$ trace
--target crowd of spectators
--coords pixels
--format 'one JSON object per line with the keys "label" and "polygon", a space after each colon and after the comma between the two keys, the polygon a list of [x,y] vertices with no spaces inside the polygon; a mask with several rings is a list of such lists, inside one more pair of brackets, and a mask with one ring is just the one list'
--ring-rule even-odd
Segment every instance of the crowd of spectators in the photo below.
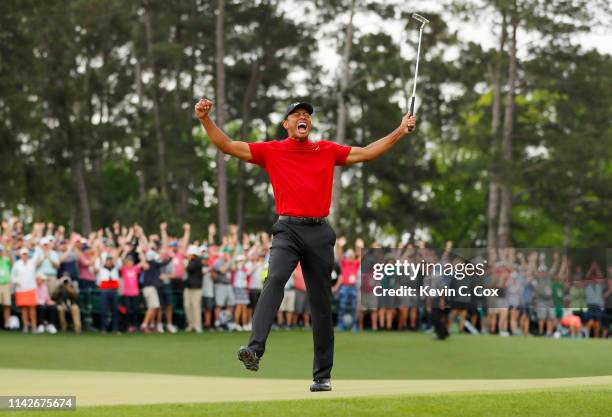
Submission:
{"label": "crowd of spectators", "polygon": [[[267,275],[267,261],[273,238],[265,232],[240,235],[235,225],[226,236],[218,236],[215,225],[211,224],[204,239],[192,236],[189,224],[184,225],[180,236],[170,236],[165,222],[157,230],[147,233],[137,224],[126,226],[116,222],[111,227],[83,235],[49,223],[34,223],[28,233],[19,218],[3,219],[0,243],[0,299],[3,328],[36,333],[64,331],[81,331],[161,333],[250,330],[252,316]],[[548,260],[543,252],[502,249],[487,253],[487,268],[481,283],[485,288],[498,289],[499,297],[480,297],[472,295],[436,296],[376,296],[373,290],[378,284],[385,288],[413,287],[452,288],[462,282],[447,274],[423,274],[407,280],[402,277],[387,276],[380,282],[364,271],[362,263],[372,262],[361,238],[350,247],[346,238],[340,236],[336,243],[336,260],[331,285],[338,331],[390,330],[435,332],[442,340],[452,331],[476,334],[568,336],[573,337],[608,337],[612,318],[612,267],[607,268],[607,281],[601,265],[594,261],[586,268],[573,264],[567,256],[554,251]],[[298,264],[287,284],[274,328],[310,328],[309,304],[305,279]],[[451,243],[442,252],[427,248],[421,241],[417,247],[409,244],[402,248],[389,250],[385,256],[410,262],[447,263],[472,262],[453,254]]]}
{"label": "crowd of spectators", "polygon": [[[612,321],[612,266],[608,266],[604,275],[606,251],[584,250],[572,254],[579,255],[573,263],[567,253],[563,255],[558,251],[505,248],[492,250],[453,250],[452,242],[448,242],[446,248],[441,250],[427,248],[421,243],[417,249],[412,244],[398,250],[366,251],[361,279],[361,301],[359,305],[358,328],[362,329],[363,315],[370,314],[373,329],[419,329],[434,331],[441,340],[448,337],[450,327],[456,325],[458,333],[485,334],[497,334],[501,336],[595,337],[608,338]],[[409,278],[402,276],[386,275],[382,281],[375,281],[370,264],[386,259],[433,265],[432,273]],[[448,288],[455,293],[423,296],[416,290],[416,296],[394,296],[372,297],[373,288],[378,285],[386,289],[397,289],[403,287],[437,289]],[[454,276],[452,271],[464,271],[468,263],[482,265],[483,275],[474,274],[469,280],[463,276]],[[447,272],[441,267],[450,264],[456,267]],[[487,291],[496,295],[487,297]]]}

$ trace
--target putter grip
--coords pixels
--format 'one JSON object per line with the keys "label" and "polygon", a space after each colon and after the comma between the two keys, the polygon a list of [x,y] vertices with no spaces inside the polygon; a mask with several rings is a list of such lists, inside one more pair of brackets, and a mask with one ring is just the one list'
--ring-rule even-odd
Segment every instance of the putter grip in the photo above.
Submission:
{"label": "putter grip", "polygon": [[[410,114],[413,115],[414,115],[414,111],[415,97],[413,96],[411,97],[410,110]],[[415,129],[412,127],[408,129],[411,132]]]}

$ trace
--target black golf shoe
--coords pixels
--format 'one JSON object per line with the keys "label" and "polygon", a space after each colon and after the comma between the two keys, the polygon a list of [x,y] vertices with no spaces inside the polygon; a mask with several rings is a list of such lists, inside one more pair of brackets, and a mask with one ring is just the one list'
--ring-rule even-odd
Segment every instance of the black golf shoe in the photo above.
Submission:
{"label": "black golf shoe", "polygon": [[259,363],[260,359],[254,350],[248,347],[241,347],[238,351],[238,358],[244,365],[246,369],[255,372],[259,370]]}
{"label": "black golf shoe", "polygon": [[328,378],[316,378],[310,386],[310,392],[331,391],[332,389],[331,384],[331,380]]}

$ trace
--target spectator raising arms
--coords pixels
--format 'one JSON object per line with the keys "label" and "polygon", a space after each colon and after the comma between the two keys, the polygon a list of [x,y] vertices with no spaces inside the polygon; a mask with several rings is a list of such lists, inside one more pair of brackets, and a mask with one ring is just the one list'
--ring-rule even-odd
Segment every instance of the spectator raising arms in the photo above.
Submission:
{"label": "spectator raising arms", "polygon": [[[341,253],[341,276],[334,288],[333,292],[338,294],[338,319],[337,326],[339,330],[357,330],[357,322],[356,318],[360,263],[360,260],[353,249],[348,249],[345,253]],[[338,251],[342,252],[343,248],[346,243],[346,238],[342,237],[338,240]]]}
{"label": "spectator raising arms", "polygon": [[[222,255],[213,265],[212,277],[215,284],[214,286],[215,298],[215,327],[220,329],[221,323],[221,313],[224,307],[230,317],[232,315],[235,302],[234,293],[231,284],[231,275],[233,263],[231,251],[228,247],[222,249]],[[232,328],[235,326],[231,320],[227,325]]]}
{"label": "spectator raising arms", "polygon": [[36,280],[36,271],[43,260],[31,259],[29,251],[26,247],[22,247],[19,252],[19,258],[13,266],[12,273],[12,280],[16,287],[16,305],[21,308],[21,313],[24,333],[28,333],[28,327],[31,326],[32,332],[37,332],[37,324],[36,309],[37,303]]}
{"label": "spectator raising arms", "polygon": [[199,248],[193,244],[187,250],[187,255],[188,263],[186,267],[187,279],[185,283],[184,296],[183,294],[184,306],[188,325],[185,331],[194,331],[197,333],[202,333],[202,297],[203,275],[203,266],[207,261],[200,257]]}
{"label": "spectator raising arms", "polygon": [[234,314],[236,327],[239,330],[248,325],[248,313],[247,308],[249,304],[248,285],[248,281],[251,271],[246,264],[246,258],[243,253],[236,257],[235,269],[234,270],[233,288],[236,306]]}
{"label": "spectator raising arms", "polygon": [[119,276],[120,261],[114,257],[110,252],[102,255],[96,266],[97,274],[97,283],[101,296],[101,309],[100,326],[103,333],[108,329],[107,317],[109,312],[111,317],[111,328],[116,334],[119,330],[118,316],[119,312],[118,302]]}
{"label": "spectator raising arms", "polygon": [[[135,225],[135,231],[136,235],[139,240],[138,247],[140,259],[140,265],[143,270],[142,286],[143,286],[142,292],[144,297],[147,308],[143,322],[141,325],[141,332],[149,333],[157,329],[156,319],[160,306],[160,302],[158,293],[158,289],[161,284],[161,272],[163,267],[171,262],[172,258],[162,259],[153,246],[149,247],[148,242],[141,227]],[[149,249],[145,253],[145,248]]]}
{"label": "spectator raising arms", "polygon": [[121,294],[123,303],[126,309],[127,321],[127,327],[128,333],[133,333],[137,330],[138,304],[139,289],[138,285],[138,281],[141,271],[141,267],[139,264],[135,264],[133,255],[127,255],[124,259],[124,263],[120,270],[120,274],[122,282],[122,290]]}

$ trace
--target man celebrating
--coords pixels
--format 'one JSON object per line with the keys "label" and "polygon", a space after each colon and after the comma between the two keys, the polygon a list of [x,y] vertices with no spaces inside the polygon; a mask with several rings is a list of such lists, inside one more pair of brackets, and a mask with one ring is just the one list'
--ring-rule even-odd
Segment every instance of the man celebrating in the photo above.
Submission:
{"label": "man celebrating", "polygon": [[289,105],[282,124],[290,136],[282,141],[249,143],[231,140],[208,116],[213,103],[206,99],[202,99],[195,105],[195,113],[212,142],[222,152],[261,166],[268,173],[273,189],[279,219],[272,227],[273,239],[269,259],[269,272],[254,314],[250,339],[247,347],[239,348],[238,357],[248,370],[257,371],[274,318],[283,298],[285,285],[298,263],[301,263],[311,307],[314,347],[313,382],[310,391],[330,391],[334,340],[331,306],[331,275],[334,264],[334,247],[336,236],[326,219],[330,208],[335,165],[348,165],[375,159],[386,153],[404,136],[416,127],[416,117],[410,114],[404,116],[399,126],[389,134],[365,147],[353,147],[340,145],[324,140],[314,142],[309,139],[312,123],[313,106],[305,102],[296,102]]}

